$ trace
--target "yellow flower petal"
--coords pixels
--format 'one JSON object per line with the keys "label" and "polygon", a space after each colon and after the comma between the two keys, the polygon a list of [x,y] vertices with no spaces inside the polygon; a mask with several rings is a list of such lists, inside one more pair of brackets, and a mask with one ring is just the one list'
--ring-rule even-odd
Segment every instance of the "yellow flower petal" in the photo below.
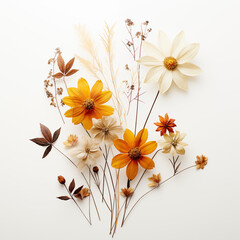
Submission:
{"label": "yellow flower petal", "polygon": [[72,118],[72,121],[75,125],[80,124],[83,120],[85,116],[84,111],[79,115],[77,116]]}
{"label": "yellow flower petal", "polygon": [[112,96],[112,92],[110,91],[102,91],[99,95],[95,97],[94,101],[98,104],[103,104],[109,101]]}
{"label": "yellow flower petal", "polygon": [[135,141],[135,137],[132,131],[128,129],[126,129],[124,133],[124,137],[123,135],[125,141],[126,141],[129,147],[133,148],[134,146]]}
{"label": "yellow flower petal", "polygon": [[80,98],[73,96],[68,96],[66,97],[65,97],[62,99],[64,103],[65,104],[71,107],[76,107],[74,106],[82,105],[83,102],[80,100]]}
{"label": "yellow flower petal", "polygon": [[138,172],[138,165],[137,161],[133,160],[128,164],[126,171],[127,176],[129,180],[133,180],[136,176]]}
{"label": "yellow flower petal", "polygon": [[121,139],[115,139],[113,142],[114,146],[121,152],[124,153],[128,153],[130,149],[130,148],[127,143],[127,142]]}
{"label": "yellow flower petal", "polygon": [[68,88],[68,93],[70,97],[81,97],[81,95],[79,89],[74,87],[70,87],[72,88]]}
{"label": "yellow flower petal", "polygon": [[88,82],[83,78],[80,78],[78,81],[78,89],[81,95],[84,99],[84,100],[89,98],[90,96],[90,90]]}
{"label": "yellow flower petal", "polygon": [[92,128],[93,124],[92,119],[92,115],[90,114],[85,114],[84,118],[82,122],[83,125],[86,130],[90,130]]}
{"label": "yellow flower petal", "polygon": [[103,84],[101,80],[98,80],[93,86],[90,93],[90,97],[93,99],[97,98],[101,93],[103,88]]}
{"label": "yellow flower petal", "polygon": [[95,107],[96,111],[100,112],[103,116],[109,116],[113,114],[114,110],[111,106],[105,105],[95,105]]}
{"label": "yellow flower petal", "polygon": [[147,129],[143,129],[139,131],[136,137],[135,142],[135,146],[137,147],[142,145],[147,141],[148,135],[148,131]]}
{"label": "yellow flower petal", "polygon": [[111,164],[113,168],[115,168],[119,169],[125,167],[131,160],[128,156],[128,154],[119,154],[115,156],[114,156],[112,160],[112,163]]}
{"label": "yellow flower petal", "polygon": [[67,117],[75,117],[81,114],[84,110],[82,107],[74,107],[66,111],[64,115]]}
{"label": "yellow flower petal", "polygon": [[144,156],[142,156],[139,161],[139,164],[145,169],[153,169],[155,167],[155,163],[154,162],[151,158]]}
{"label": "yellow flower petal", "polygon": [[156,141],[150,141],[146,143],[142,145],[141,145],[139,149],[141,150],[141,154],[143,155],[147,155],[151,153],[157,148],[157,144]]}

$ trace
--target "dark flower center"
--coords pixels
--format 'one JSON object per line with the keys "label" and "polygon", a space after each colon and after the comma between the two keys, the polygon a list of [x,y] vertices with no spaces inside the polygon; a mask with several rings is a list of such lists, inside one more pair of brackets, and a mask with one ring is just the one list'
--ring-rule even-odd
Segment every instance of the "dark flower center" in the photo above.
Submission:
{"label": "dark flower center", "polygon": [[132,160],[136,160],[140,158],[141,154],[141,150],[137,147],[133,148],[131,148],[128,153],[128,155]]}
{"label": "dark flower center", "polygon": [[83,106],[86,110],[90,110],[93,109],[94,105],[94,101],[91,99],[87,99],[83,102]]}
{"label": "dark flower center", "polygon": [[172,57],[166,57],[164,60],[164,66],[169,70],[174,70],[177,66],[178,64],[176,59]]}

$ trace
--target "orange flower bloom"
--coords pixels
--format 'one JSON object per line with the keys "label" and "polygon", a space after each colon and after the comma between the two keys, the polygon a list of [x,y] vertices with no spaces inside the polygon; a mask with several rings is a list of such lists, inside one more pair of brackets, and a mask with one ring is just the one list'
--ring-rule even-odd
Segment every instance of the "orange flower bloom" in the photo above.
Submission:
{"label": "orange flower bloom", "polygon": [[93,118],[100,119],[104,116],[108,116],[113,114],[114,110],[112,107],[103,104],[110,100],[112,95],[111,91],[102,91],[103,87],[102,81],[98,80],[94,85],[90,91],[89,85],[85,79],[81,78],[78,82],[78,88],[73,87],[68,89],[69,96],[63,98],[63,102],[72,108],[65,112],[65,117],[72,117],[72,123],[77,124],[82,123],[85,129],[90,130],[93,124],[92,121]]}
{"label": "orange flower bloom", "polygon": [[161,136],[165,134],[168,129],[169,133],[171,132],[174,132],[173,127],[176,127],[176,124],[174,123],[175,119],[169,119],[169,117],[167,113],[166,113],[164,119],[163,117],[159,115],[160,122],[154,123],[154,124],[159,127],[155,130],[158,131],[160,131]]}
{"label": "orange flower bloom", "polygon": [[135,138],[134,134],[128,129],[126,129],[124,135],[124,140],[120,139],[113,140],[114,146],[122,153],[115,156],[112,160],[112,167],[119,169],[124,167],[127,165],[126,173],[129,180],[133,180],[136,176],[138,172],[138,163],[145,169],[153,169],[155,166],[154,161],[150,158],[143,155],[147,155],[153,152],[157,146],[157,142],[153,141],[146,142],[148,137],[148,133],[147,129],[140,130]]}

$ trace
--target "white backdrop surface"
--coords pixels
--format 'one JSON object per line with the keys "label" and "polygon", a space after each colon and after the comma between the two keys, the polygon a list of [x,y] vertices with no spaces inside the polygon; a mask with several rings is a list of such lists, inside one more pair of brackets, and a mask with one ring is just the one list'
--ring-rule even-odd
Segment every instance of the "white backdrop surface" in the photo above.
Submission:
{"label": "white backdrop surface", "polygon": [[[229,240],[240,240],[239,226],[240,202],[239,174],[240,164],[239,153],[240,117],[239,102],[240,76],[239,65],[240,43],[240,2],[231,0],[227,1],[194,1],[190,0],[152,1],[107,1],[80,1],[28,1],[21,1],[1,1],[0,16],[0,81],[1,85],[0,104],[1,108],[0,129],[1,134],[0,143],[1,154],[0,169],[1,193],[0,210],[0,240],[23,240],[110,239],[108,232],[108,220],[105,216],[106,210],[103,205],[99,207],[102,212],[102,221],[98,222],[95,214],[93,218],[94,225],[89,227],[77,210],[73,203],[58,201],[55,196],[66,194],[56,180],[57,175],[61,174],[69,178],[74,177],[79,184],[82,180],[79,171],[73,169],[65,159],[56,152],[52,152],[46,159],[41,160],[42,148],[32,144],[29,139],[40,135],[39,122],[46,124],[52,130],[63,127],[63,132],[57,144],[61,148],[62,142],[73,129],[80,132],[80,127],[72,127],[70,120],[63,126],[57,112],[48,105],[43,88],[43,82],[48,72],[47,61],[56,47],[60,47],[65,57],[69,59],[79,50],[73,24],[85,24],[96,40],[103,29],[105,21],[111,24],[116,23],[117,38],[119,43],[125,39],[124,20],[129,17],[136,23],[149,20],[153,29],[150,39],[154,43],[159,29],[164,31],[172,38],[181,30],[186,31],[186,37],[189,42],[197,42],[201,44],[200,51],[194,61],[204,71],[201,75],[189,81],[189,89],[187,93],[173,87],[168,94],[160,97],[149,123],[156,121],[156,116],[167,112],[177,120],[179,130],[187,133],[186,140],[189,144],[184,164],[189,165],[193,162],[197,154],[206,154],[210,159],[205,171],[190,171],[178,176],[142,201],[135,210],[122,229],[118,229],[115,239],[129,239],[200,240],[204,239]],[[141,116],[147,113],[145,108],[150,106],[157,86],[145,86],[146,94],[140,112]],[[153,139],[157,139],[154,125],[148,124]],[[69,81],[69,85],[75,85],[77,80],[73,76]],[[132,128],[132,120],[130,116],[128,127]],[[141,117],[139,125],[143,124],[145,117]],[[163,157],[158,157],[163,161],[168,161]],[[83,76],[82,71],[77,76]]]}

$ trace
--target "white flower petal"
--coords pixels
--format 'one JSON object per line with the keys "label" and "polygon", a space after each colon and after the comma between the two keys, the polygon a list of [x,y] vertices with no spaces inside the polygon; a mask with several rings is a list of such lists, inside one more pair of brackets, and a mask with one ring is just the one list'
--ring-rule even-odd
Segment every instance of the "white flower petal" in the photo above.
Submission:
{"label": "white flower petal", "polygon": [[155,58],[150,56],[146,56],[142,57],[138,60],[136,61],[139,63],[146,66],[150,66],[150,67],[162,65],[163,63]]}
{"label": "white flower petal", "polygon": [[162,66],[156,66],[158,67],[154,67],[150,69],[146,75],[144,82],[146,83],[149,82],[147,83],[152,82],[158,82],[159,78],[160,78],[164,71],[164,67]]}
{"label": "white flower petal", "polygon": [[177,59],[178,63],[181,64],[189,61],[193,59],[197,54],[199,50],[200,46],[200,44],[196,43],[192,43],[194,44],[190,44],[183,48],[179,53],[176,59]]}
{"label": "white flower petal", "polygon": [[170,87],[172,83],[173,76],[172,75],[172,71],[165,70],[165,74],[164,72],[159,80],[159,88],[160,94],[162,94],[166,92]]}
{"label": "white flower petal", "polygon": [[183,74],[189,76],[195,76],[200,74],[201,73],[201,69],[197,66],[191,63],[182,63],[184,64],[179,64],[178,66],[178,70]]}
{"label": "white flower petal", "polygon": [[170,56],[171,48],[171,43],[169,39],[166,34],[162,31],[159,31],[158,38],[159,49],[164,56],[164,57],[168,57]]}
{"label": "white flower petal", "polygon": [[178,69],[177,69],[173,71],[173,80],[178,87],[186,91],[188,90],[188,82],[186,78],[187,77],[182,74],[181,73]]}
{"label": "white flower petal", "polygon": [[171,49],[171,56],[175,58],[176,58],[179,52],[183,49],[186,44],[185,38],[185,34],[184,31],[181,31],[175,38],[173,41]]}
{"label": "white flower petal", "polygon": [[163,61],[165,57],[161,51],[154,45],[153,44],[146,41],[144,41],[143,44],[143,49],[144,55],[149,56],[151,56],[159,60],[159,61]]}

